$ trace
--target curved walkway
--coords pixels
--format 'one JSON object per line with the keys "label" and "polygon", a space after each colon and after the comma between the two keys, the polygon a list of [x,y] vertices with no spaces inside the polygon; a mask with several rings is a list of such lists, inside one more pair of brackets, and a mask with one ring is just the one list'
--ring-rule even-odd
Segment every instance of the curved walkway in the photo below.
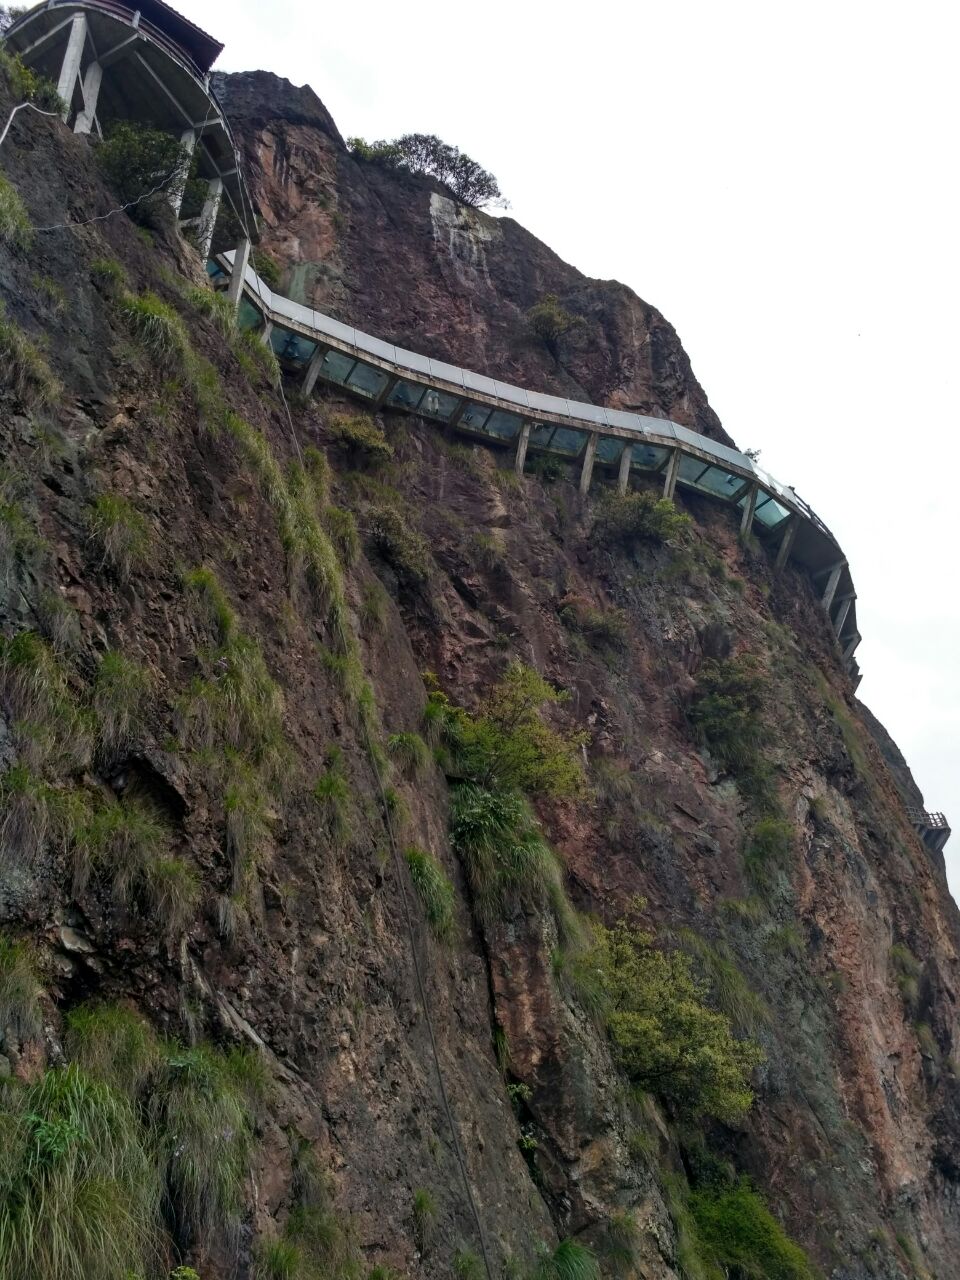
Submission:
{"label": "curved walkway", "polygon": [[[670,421],[530,391],[397,347],[271,291],[248,263],[238,293],[240,327],[260,331],[287,370],[301,370],[307,395],[319,380],[343,389],[373,405],[415,413],[495,446],[513,448],[519,473],[530,451],[580,462],[580,491],[585,494],[597,472],[616,474],[620,492],[627,490],[632,475],[663,478],[665,495],[671,498],[677,485],[733,505],[741,514],[741,529],[774,544],[778,570],[789,560],[808,570],[830,618],[846,667],[856,685],[860,673],[853,655],[860,640],[856,622],[856,595],[846,558],[827,526],[793,490],[780,484],[745,454]],[[235,254],[228,251],[207,264],[210,275],[224,279],[231,277]]]}

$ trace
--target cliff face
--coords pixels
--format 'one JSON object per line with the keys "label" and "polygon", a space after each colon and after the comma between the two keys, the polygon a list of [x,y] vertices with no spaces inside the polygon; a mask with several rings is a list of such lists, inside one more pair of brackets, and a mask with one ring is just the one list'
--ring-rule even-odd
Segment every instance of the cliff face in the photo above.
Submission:
{"label": "cliff face", "polygon": [[[494,218],[453,201],[448,191],[432,180],[356,162],[322,104],[310,88],[298,88],[265,72],[218,77],[217,88],[238,134],[262,214],[263,247],[283,265],[286,294],[387,340],[523,386],[676,420],[716,439],[729,442],[695,377],[675,331],[659,313],[618,282],[588,280],[508,217]],[[524,323],[524,312],[547,294],[556,294],[566,309],[585,320],[562,341],[557,361]]]}
{"label": "cliff face", "polygon": [[[601,495],[581,502],[568,477],[514,480],[504,460],[410,418],[381,417],[384,442],[343,431],[358,406],[319,397],[286,413],[268,367],[204,299],[201,263],[169,227],[148,244],[122,216],[0,249],[0,279],[8,325],[37,345],[38,367],[8,358],[2,388],[4,570],[0,583],[3,805],[0,929],[32,946],[44,995],[40,1022],[2,1010],[5,1064],[25,1088],[77,1057],[76,1010],[118,1001],[170,1040],[142,1109],[169,1147],[161,1274],[180,1259],[211,1277],[476,1273],[477,1210],[495,1274],[518,1274],[563,1237],[589,1245],[605,1274],[668,1280],[747,1274],[696,1244],[688,1200],[746,1175],[820,1270],[843,1280],[955,1275],[960,1254],[960,1113],[955,1073],[959,923],[944,880],[907,822],[900,790],[913,785],[897,751],[855,700],[809,582],[739,539],[731,512],[681,493],[689,528],[627,549],[597,532]],[[725,440],[670,325],[622,286],[585,280],[516,225],[460,208],[435,184],[355,164],[315,95],[257,72],[223,85],[265,219],[264,244],[282,266],[290,292],[377,335],[520,383],[662,413]],[[445,754],[414,751],[430,686],[473,712],[518,660],[568,695],[548,712],[554,728],[583,733],[584,792],[534,801],[574,907],[612,925],[642,895],[644,925],[689,955],[710,1002],[765,1050],[751,1109],[730,1122],[685,1120],[659,1091],[636,1095],[615,1063],[605,1023],[565,964],[561,914],[520,893],[491,914],[450,835],[450,799],[463,778]],[[189,1069],[189,1045],[253,1049],[264,1074],[238,1206],[191,1215],[179,1167],[187,1137],[156,1122],[156,1099]],[[94,217],[113,203],[90,169],[88,142],[29,118],[2,161],[36,225]],[[745,659],[761,704],[763,780],[780,818],[760,828],[742,771],[719,764],[694,736],[691,712],[716,664]],[[430,852],[454,887],[447,940],[432,934],[403,856],[411,845]],[[524,328],[522,312],[549,291],[586,319],[555,359]],[[116,815],[150,814],[154,844],[116,842]],[[143,326],[131,298],[158,296],[165,325]],[[130,663],[119,722],[109,654]],[[323,1172],[322,1212],[308,1197],[305,1152]],[[162,864],[193,890],[158,892]],[[762,1276],[812,1275],[768,1258]],[[60,380],[43,401],[37,367]]]}

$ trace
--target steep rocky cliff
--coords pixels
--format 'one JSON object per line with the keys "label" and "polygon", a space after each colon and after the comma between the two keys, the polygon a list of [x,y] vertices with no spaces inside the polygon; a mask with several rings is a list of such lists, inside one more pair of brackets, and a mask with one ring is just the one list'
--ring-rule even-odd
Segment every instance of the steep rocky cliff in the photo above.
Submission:
{"label": "steep rocky cliff", "polygon": [[[161,1275],[181,1260],[213,1276],[477,1275],[484,1243],[493,1275],[608,1275],[715,1280],[720,1276],[952,1277],[960,1259],[960,1113],[956,1072],[958,919],[944,879],[907,822],[900,791],[913,785],[898,753],[856,701],[810,583],[738,533],[730,511],[682,493],[679,520],[624,538],[601,492],[581,501],[566,474],[514,478],[508,461],[411,418],[358,419],[358,407],[323,395],[304,404],[212,299],[195,254],[163,220],[148,237],[124,218],[0,241],[2,478],[0,1011],[8,1149],[39,1154],[3,1167],[7,1220],[22,1224],[45,1190],[47,1210],[105,1224],[130,1250],[114,1271]],[[387,339],[534,387],[660,413],[726,440],[670,325],[622,285],[586,280],[512,222],[458,206],[438,184],[356,163],[315,95],[258,72],[222,84],[286,291]],[[642,897],[641,920],[667,954],[687,956],[705,1004],[763,1050],[748,1110],[698,1113],[652,1079],[633,1089],[597,983],[590,929],[629,916]],[[536,671],[564,696],[533,716],[532,740],[575,743],[582,782],[530,789],[532,806],[561,869],[489,901],[455,811],[473,777],[451,730],[477,724],[510,671]],[[92,219],[115,203],[92,169],[88,142],[34,117],[23,121],[1,162],[35,226]],[[117,1139],[120,1114],[164,1182],[147,1243],[99,1200],[69,1200],[64,1151],[107,1184],[92,1156]],[[526,328],[523,312],[549,291],[586,321],[552,355]],[[774,1230],[763,1217],[735,1215],[744,1175],[810,1262],[782,1241],[766,1252],[736,1233]],[[63,1078],[87,1080],[85,1111],[50,1101]],[[113,1115],[81,1143],[85,1116]]]}

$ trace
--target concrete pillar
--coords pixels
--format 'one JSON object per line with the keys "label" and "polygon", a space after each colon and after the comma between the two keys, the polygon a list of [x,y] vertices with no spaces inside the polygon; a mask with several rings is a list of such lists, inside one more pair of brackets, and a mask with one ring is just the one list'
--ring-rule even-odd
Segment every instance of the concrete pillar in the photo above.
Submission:
{"label": "concrete pillar", "polygon": [[828,580],[822,597],[821,602],[825,610],[830,611],[839,581],[846,564],[846,560],[841,560],[831,568]]}
{"label": "concrete pillar", "polygon": [[223,180],[219,177],[213,177],[208,184],[207,194],[200,217],[198,248],[202,259],[205,264],[209,257],[223,192]]}
{"label": "concrete pillar", "polygon": [[96,112],[100,87],[102,79],[103,69],[99,61],[93,61],[89,65],[82,79],[81,90],[83,101],[83,106],[76,119],[73,131],[78,134],[89,134],[93,126]]}
{"label": "concrete pillar", "polygon": [[244,286],[246,270],[249,262],[251,243],[248,237],[242,236],[236,247],[231,277],[227,292],[227,296],[235,308],[239,306],[239,302]]}
{"label": "concrete pillar", "polygon": [[855,597],[851,595],[845,598],[840,602],[838,611],[833,621],[834,634],[839,638],[841,634]]}
{"label": "concrete pillar", "polygon": [[664,484],[663,497],[672,501],[675,493],[677,478],[679,471],[681,453],[679,449],[674,449],[670,456],[666,472]]}
{"label": "concrete pillar", "polygon": [[629,475],[632,458],[632,445],[626,444],[621,455],[618,477],[618,492],[622,495],[627,492],[629,481]]}
{"label": "concrete pillar", "polygon": [[169,191],[169,199],[175,214],[179,216],[184,196],[185,188],[188,176],[190,163],[196,144],[197,135],[195,129],[191,128],[183,131],[180,138],[180,144],[187,154],[180,171],[172,181]]}
{"label": "concrete pillar", "polygon": [[752,484],[746,496],[740,528],[740,535],[743,537],[751,533],[758,495],[759,490],[757,484]]}
{"label": "concrete pillar", "polygon": [[517,442],[514,466],[515,473],[518,477],[522,477],[532,426],[531,422],[524,422],[519,436]]}
{"label": "concrete pillar", "polygon": [[307,397],[312,393],[318,377],[322,363],[326,354],[327,348],[319,346],[309,361],[301,389],[303,396]]}
{"label": "concrete pillar", "polygon": [[844,663],[849,662],[853,655],[861,640],[860,633],[855,633],[848,642],[843,651],[843,659]]}
{"label": "concrete pillar", "polygon": [[381,408],[393,391],[400,380],[398,376],[390,376],[387,381],[383,389],[373,402],[375,408]]}
{"label": "concrete pillar", "polygon": [[87,21],[84,14],[80,13],[72,17],[68,41],[57,85],[58,94],[65,104],[61,119],[67,124],[71,112],[74,92],[80,73],[87,32]]}
{"label": "concrete pillar", "polygon": [[590,485],[599,436],[593,432],[588,438],[583,457],[579,487],[579,492],[582,498],[588,493]]}
{"label": "concrete pillar", "polygon": [[265,346],[269,346],[273,328],[273,322],[268,319],[265,322],[263,330],[260,335],[260,342]]}
{"label": "concrete pillar", "polygon": [[792,515],[787,518],[786,526],[782,535],[775,563],[775,569],[778,573],[784,568],[793,546],[799,524],[797,515]]}

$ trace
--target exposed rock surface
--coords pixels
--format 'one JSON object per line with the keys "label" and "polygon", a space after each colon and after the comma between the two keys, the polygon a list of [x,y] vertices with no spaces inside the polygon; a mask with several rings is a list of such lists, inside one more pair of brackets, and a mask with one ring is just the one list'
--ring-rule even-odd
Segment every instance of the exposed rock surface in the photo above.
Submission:
{"label": "exposed rock surface", "polygon": [[[388,341],[527,387],[672,419],[722,441],[729,442],[696,379],[674,329],[656,310],[618,282],[588,280],[510,218],[489,216],[451,200],[449,191],[431,179],[360,163],[351,156],[324,106],[309,87],[298,88],[267,72],[220,76],[216,84],[238,136],[262,216],[263,246],[282,263],[287,294]],[[565,308],[586,321],[563,339],[557,361],[528,329],[524,312],[547,294],[556,294]]]}
{"label": "exposed rock surface", "polygon": [[[9,387],[0,393],[6,492],[39,540],[5,542],[0,617],[4,637],[42,625],[51,590],[73,606],[69,644],[57,632],[72,691],[86,697],[106,649],[117,649],[151,672],[149,711],[120,756],[51,775],[50,785],[114,792],[132,778],[162,812],[176,852],[198,870],[203,891],[194,918],[172,939],[153,912],[119,902],[103,869],[73,888],[69,852],[55,839],[24,861],[6,826],[0,928],[38,946],[48,998],[43,1035],[5,1046],[0,1066],[26,1080],[63,1055],[63,1015],[88,997],[129,1000],[162,1032],[258,1047],[274,1082],[249,1180],[236,1273],[251,1276],[254,1242],[288,1220],[294,1148],[308,1142],[330,1174],[365,1260],[419,1276],[449,1277],[456,1251],[478,1243],[439,1091],[412,958],[419,957],[458,1140],[496,1270],[570,1234],[596,1247],[607,1273],[670,1280],[682,1274],[677,1185],[697,1178],[698,1137],[625,1087],[603,1034],[556,971],[552,931],[531,907],[481,928],[448,836],[448,781],[433,763],[418,777],[395,772],[391,809],[401,842],[432,850],[456,886],[457,941],[445,947],[430,936],[414,899],[412,940],[364,721],[338,679],[337,636],[284,540],[276,499],[225,426],[210,424],[183,368],[164,367],[136,341],[93,261],[118,258],[134,291],[151,288],[180,312],[227,399],[285,466],[310,444],[328,455],[334,503],[358,516],[362,554],[345,564],[346,608],[385,735],[420,728],[428,669],[455,702],[472,708],[516,657],[570,694],[557,717],[587,732],[588,796],[540,805],[575,904],[612,922],[641,893],[664,939],[689,929],[744,976],[742,1024],[766,1049],[753,1109],[739,1126],[704,1126],[713,1158],[749,1176],[824,1272],[842,1280],[956,1275],[960,1258],[960,1110],[956,1072],[958,911],[905,816],[903,760],[855,700],[811,585],[791,570],[777,577],[766,549],[740,543],[733,514],[704,500],[678,499],[694,520],[688,553],[653,545],[629,554],[602,548],[591,533],[598,495],[581,504],[569,480],[519,482],[486,449],[457,447],[428,423],[383,419],[394,460],[379,471],[349,456],[330,431],[341,404],[321,398],[287,416],[269,381],[182,292],[184,273],[201,280],[201,265],[171,230],[148,247],[123,217],[21,250],[0,244],[0,287],[8,316],[47,349],[64,389],[49,412],[30,411]],[[385,337],[522,383],[661,412],[725,440],[670,325],[622,286],[586,281],[513,223],[458,208],[436,184],[356,165],[315,95],[261,74],[229,78],[225,87],[276,256],[293,293]],[[269,809],[258,883],[263,909],[225,929],[231,882],[229,823],[208,755],[189,747],[182,706],[210,642],[182,576],[200,563],[211,567],[282,694],[287,770]],[[753,653],[765,680],[774,784],[793,831],[789,855],[759,892],[743,861],[748,822],[739,790],[695,744],[685,712],[705,654]],[[112,201],[92,174],[87,143],[45,120],[26,119],[3,163],[38,225],[106,212]],[[111,568],[91,534],[91,503],[104,492],[120,495],[146,520],[151,549],[126,575]],[[547,291],[587,319],[556,364],[524,328],[522,312]],[[384,506],[425,539],[415,581],[399,577],[370,531]],[[338,746],[351,795],[348,830],[334,833],[312,791]],[[600,650],[569,625],[568,602],[623,612],[625,644]],[[233,1253],[219,1242],[185,1244],[205,1280],[233,1274]],[[428,1241],[412,1220],[413,1195],[425,1187],[437,1201]],[[628,1264],[609,1251],[615,1214],[633,1223]],[[51,279],[64,290],[65,307],[52,306]]]}

